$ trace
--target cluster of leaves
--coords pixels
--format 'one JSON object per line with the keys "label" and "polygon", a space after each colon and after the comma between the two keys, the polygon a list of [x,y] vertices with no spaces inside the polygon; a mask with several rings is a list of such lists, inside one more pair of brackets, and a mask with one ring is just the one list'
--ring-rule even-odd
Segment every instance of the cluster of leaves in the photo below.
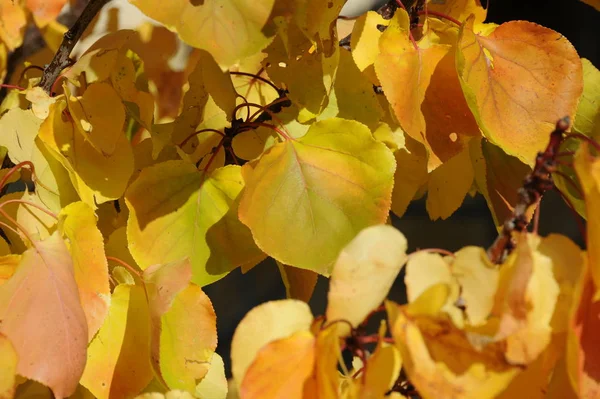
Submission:
{"label": "cluster of leaves", "polygon": [[[406,375],[423,396],[492,397],[534,377],[541,387],[564,374],[563,388],[584,395],[599,389],[590,354],[598,310],[595,292],[600,280],[595,251],[590,250],[586,264],[579,249],[563,237],[521,236],[516,252],[499,268],[486,263],[483,250],[471,247],[445,257],[429,253],[411,255],[407,265],[408,306],[386,303],[389,325],[368,336],[360,325],[379,306],[407,258],[405,237],[384,224],[391,210],[401,217],[410,201],[427,193],[427,208],[432,219],[449,217],[469,193],[483,193],[498,225],[513,211],[522,180],[547,142],[554,123],[563,115],[575,115],[575,130],[594,138],[598,117],[598,69],[579,56],[564,36],[528,21],[485,25],[486,10],[475,0],[418,1],[407,11],[390,2],[385,12],[364,14],[353,25],[349,50],[340,46],[335,23],[344,1],[129,0],[194,48],[183,71],[169,70],[168,58],[175,50],[175,34],[150,26],[108,33],[89,48],[45,92],[38,77],[11,78],[17,86],[1,103],[0,143],[14,167],[2,169],[0,189],[20,178],[27,190],[3,195],[0,208],[0,396],[51,390],[56,398],[91,395],[100,399],[144,396],[223,398],[228,390],[222,360],[217,353],[216,314],[202,289],[238,267],[247,270],[269,256],[277,260],[290,295],[308,300],[318,274],[332,277],[326,318],[314,320],[305,303],[293,300],[266,304],[251,312],[239,326],[232,345],[234,382],[243,397],[380,397],[405,391],[401,376]],[[566,194],[589,220],[597,220],[597,162],[582,145],[573,165],[563,164],[564,185],[577,176],[581,183]],[[22,36],[29,8],[38,27],[50,26],[63,2],[5,1],[0,4],[25,16],[16,32]],[[337,370],[342,348],[359,358],[340,376]],[[0,34],[6,48],[14,49],[20,41],[8,41],[3,23]],[[363,346],[378,342],[371,356]],[[568,347],[565,366],[558,361]],[[156,48],[169,50],[156,58]],[[1,21],[10,20],[1,7]],[[566,154],[574,154],[579,141]]]}

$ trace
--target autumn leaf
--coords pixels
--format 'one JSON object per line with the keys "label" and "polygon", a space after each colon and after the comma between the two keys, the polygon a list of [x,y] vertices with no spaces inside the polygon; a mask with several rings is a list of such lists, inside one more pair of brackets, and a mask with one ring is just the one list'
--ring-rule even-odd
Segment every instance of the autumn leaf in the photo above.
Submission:
{"label": "autumn leaf", "polygon": [[10,339],[18,354],[17,373],[25,377],[39,381],[50,387],[57,398],[65,398],[73,393],[84,370],[88,337],[86,318],[79,300],[79,295],[73,269],[73,263],[63,239],[57,231],[45,240],[38,242],[24,253],[20,264],[12,278],[0,286],[0,332]]}
{"label": "autumn leaf", "polygon": [[[393,227],[385,225],[381,225],[368,228],[360,232],[341,252],[332,270],[326,313],[326,318],[329,322],[337,320],[346,320],[356,328],[364,320],[366,316],[380,305],[387,295],[396,277],[407,260],[407,242],[405,237]],[[350,332],[348,324],[340,323],[338,327],[341,336]]]}
{"label": "autumn leaf", "polygon": [[380,51],[379,47],[372,44],[378,43],[382,33],[378,28],[379,25],[387,26],[390,22],[382,18],[377,12],[369,11],[357,19],[352,32],[351,41],[352,56],[359,70],[369,77],[373,84],[379,83],[375,73],[374,64]]}
{"label": "autumn leaf", "polygon": [[238,325],[234,334],[231,345],[232,374],[238,387],[242,386],[246,374],[260,350],[271,342],[291,336],[295,333],[304,331],[309,332],[313,317],[307,304],[296,300],[280,300],[265,303],[254,308],[246,315]]}
{"label": "autumn leaf", "polygon": [[184,0],[176,0],[165,2],[158,0],[130,0],[130,3],[138,7],[142,12],[178,33],[182,40],[192,46],[208,51],[224,69],[229,67],[241,59],[259,52],[269,43],[269,39],[262,31],[268,19],[275,0],[269,0],[258,3],[246,0],[230,0],[218,2],[214,0],[206,0],[201,2]]}
{"label": "autumn leaf", "polygon": [[152,266],[144,271],[144,277],[149,304],[152,324],[151,339],[152,360],[156,372],[171,389],[180,389],[193,393],[197,384],[196,380],[203,378],[209,370],[211,358],[217,345],[216,324],[216,317],[210,300],[198,286],[190,283],[192,272],[189,260],[185,260],[169,264]]}
{"label": "autumn leaf", "polygon": [[104,252],[104,243],[102,235],[96,226],[97,221],[93,209],[83,202],[77,202],[64,207],[59,216],[59,229],[68,241],[69,251],[73,260],[75,278],[78,286],[80,299],[88,323],[88,341],[92,339],[103,323],[108,312],[110,301],[110,293],[108,281],[108,271],[107,262]]}
{"label": "autumn leaf", "polygon": [[225,373],[225,369],[223,359],[217,353],[213,353],[210,363],[210,367],[207,373],[200,383],[196,386],[195,395],[197,397],[209,399],[225,399],[228,394],[228,382]]}
{"label": "autumn leaf", "polygon": [[22,44],[24,32],[27,22],[27,17],[21,3],[10,0],[0,0],[0,39],[6,46],[8,50],[13,51]]}
{"label": "autumn leaf", "polygon": [[322,274],[328,274],[338,253],[359,231],[368,226],[384,222],[389,211],[392,177],[395,165],[391,152],[382,143],[375,141],[366,127],[356,122],[333,118],[312,125],[307,134],[297,140],[291,139],[273,146],[256,163],[244,165],[242,172],[246,186],[241,198],[239,209],[240,221],[249,227],[256,243],[266,253],[285,264],[312,270]]}
{"label": "autumn leaf", "polygon": [[451,44],[433,44],[423,48],[411,42],[408,36],[407,17],[405,11],[399,11],[381,37],[379,43],[380,52],[375,61],[375,70],[387,98],[400,124],[409,136],[425,145],[428,155],[427,171],[432,171],[462,151],[468,138],[481,134],[464,98],[455,68],[455,56]]}
{"label": "autumn leaf", "polygon": [[581,61],[572,45],[560,34],[547,28],[525,21],[513,21],[502,24],[488,35],[476,34],[473,30],[474,20],[470,17],[462,27],[458,44],[456,65],[466,100],[486,138],[503,149],[508,154],[518,158],[527,165],[533,165],[537,153],[545,147],[557,120],[567,115],[574,115],[583,86]]}
{"label": "autumn leaf", "polygon": [[28,9],[32,12],[34,19],[36,23],[40,28],[45,26],[56,18],[67,1],[68,0],[26,0],[26,5]]}
{"label": "autumn leaf", "polygon": [[107,318],[97,334],[89,345],[86,367],[80,383],[99,399],[130,397],[139,393],[150,381],[153,375],[152,366],[150,360],[150,319],[146,296],[143,287],[120,284],[114,289]]}
{"label": "autumn leaf", "polygon": [[312,271],[282,264],[277,261],[277,265],[286,289],[286,297],[290,299],[297,299],[308,303],[312,295],[316,285],[318,277],[318,274]]}
{"label": "autumn leaf", "polygon": [[248,229],[237,220],[237,197],[244,186],[240,173],[240,167],[231,165],[217,170],[207,177],[192,165],[183,161],[168,161],[143,170],[138,178],[129,188],[125,196],[130,215],[127,228],[130,252],[142,270],[154,264],[161,264],[173,262],[189,256],[192,265],[193,275],[192,281],[202,286],[218,280],[236,267],[251,261],[257,261],[265,257],[256,247]]}
{"label": "autumn leaf", "polygon": [[[600,229],[596,221],[600,219],[600,162],[591,155],[588,143],[581,143],[580,147],[575,156],[574,162],[574,166],[581,185],[585,201],[586,218],[589,221],[587,231],[587,239],[589,243],[597,242],[596,240],[600,239]],[[590,245],[588,249],[589,266],[589,270],[596,289],[594,296],[594,300],[600,299],[600,248],[595,245]]]}
{"label": "autumn leaf", "polygon": [[0,398],[13,398],[15,389],[17,373],[18,356],[16,351],[10,340],[4,335],[0,334]]}
{"label": "autumn leaf", "polygon": [[[299,331],[287,337],[271,342],[258,351],[254,360],[246,372],[240,388],[240,394],[245,398],[292,398],[303,399],[303,387],[306,380],[312,373],[315,359],[315,338],[309,331]],[[281,356],[286,352],[288,356]]]}
{"label": "autumn leaf", "polygon": [[460,22],[464,22],[473,13],[475,23],[483,23],[487,16],[487,10],[482,7],[480,0],[447,0],[442,2],[437,2],[431,1],[428,5],[428,10],[454,18]]}

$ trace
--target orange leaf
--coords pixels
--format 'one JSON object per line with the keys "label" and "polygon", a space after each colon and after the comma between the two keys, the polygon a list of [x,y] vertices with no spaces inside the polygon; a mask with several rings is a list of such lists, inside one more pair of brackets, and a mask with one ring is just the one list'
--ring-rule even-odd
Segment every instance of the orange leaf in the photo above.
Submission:
{"label": "orange leaf", "polygon": [[315,359],[315,338],[309,331],[300,331],[288,337],[272,342],[259,351],[254,361],[247,371],[243,380],[240,391],[241,396],[247,399],[258,398],[270,399],[279,398],[301,399],[303,395],[303,387],[306,380],[312,373]]}
{"label": "orange leaf", "polygon": [[38,26],[43,27],[56,18],[67,1],[68,0],[26,0],[26,5],[28,9],[32,12],[35,22]]}
{"label": "orange leaf", "polygon": [[86,318],[79,300],[79,295],[73,271],[73,264],[66,246],[59,233],[55,233],[45,240],[38,242],[24,253],[21,263],[12,278],[0,287],[0,331],[10,339],[15,347],[19,356],[17,371],[20,375],[40,382],[50,387],[57,398],[61,398],[71,395],[75,390],[85,367],[88,336]]}
{"label": "orange leaf", "polygon": [[426,48],[415,48],[408,37],[408,32],[396,23],[391,23],[379,41],[380,53],[375,62],[375,69],[385,94],[401,126],[411,137],[425,145],[428,151],[428,171],[431,171],[460,152],[467,137],[480,135],[479,129],[462,94],[460,83],[456,74],[453,47],[447,44],[433,44]]}
{"label": "orange leaf", "polygon": [[525,21],[514,21],[502,24],[488,36],[473,32],[474,21],[472,16],[462,27],[457,50],[457,69],[468,104],[485,136],[508,153],[532,166],[537,152],[544,148],[557,120],[567,115],[575,115],[578,100],[583,90],[582,64],[573,46],[556,31]]}

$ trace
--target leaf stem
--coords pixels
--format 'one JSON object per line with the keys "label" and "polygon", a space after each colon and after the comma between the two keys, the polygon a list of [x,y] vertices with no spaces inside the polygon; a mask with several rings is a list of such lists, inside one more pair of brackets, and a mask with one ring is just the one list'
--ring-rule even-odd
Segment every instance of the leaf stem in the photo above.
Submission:
{"label": "leaf stem", "polygon": [[462,25],[461,22],[454,18],[446,14],[435,11],[430,10],[426,10],[424,11],[418,11],[418,15],[426,15],[424,16],[432,15],[439,18],[448,20],[449,21],[455,24],[460,27]]}
{"label": "leaf stem", "polygon": [[112,261],[126,268],[127,270],[143,280],[140,272],[126,262],[118,258],[110,256],[106,256],[107,261]]}
{"label": "leaf stem", "polygon": [[184,139],[179,145],[179,147],[183,147],[189,140],[201,133],[206,132],[212,132],[217,133],[222,136],[224,137],[224,133],[218,130],[210,128],[207,128],[196,131]]}
{"label": "leaf stem", "polygon": [[270,86],[279,93],[280,89],[272,82],[267,79],[257,75],[251,73],[245,72],[233,71],[228,72],[233,75],[247,76],[261,81],[269,85]]}
{"label": "leaf stem", "polygon": [[15,199],[11,199],[13,200],[8,200],[1,203],[0,204],[0,208],[4,207],[4,206],[9,204],[14,203],[25,205],[28,205],[37,209],[45,213],[55,219],[58,220],[58,216],[56,214],[49,210],[39,205],[27,200]]}

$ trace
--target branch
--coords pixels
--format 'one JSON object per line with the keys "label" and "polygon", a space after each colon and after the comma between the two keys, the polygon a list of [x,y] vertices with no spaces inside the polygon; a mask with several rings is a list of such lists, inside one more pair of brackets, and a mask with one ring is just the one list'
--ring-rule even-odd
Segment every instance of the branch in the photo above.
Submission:
{"label": "branch", "polygon": [[96,15],[109,0],[90,0],[80,16],[73,25],[64,35],[63,41],[53,59],[45,69],[39,86],[48,94],[51,95],[51,90],[54,83],[64,68],[72,64],[72,60],[68,57],[86,29]]}
{"label": "branch", "polygon": [[552,179],[551,174],[556,168],[556,157],[559,152],[559,148],[563,141],[564,133],[570,128],[570,119],[566,117],[559,120],[556,124],[555,130],[551,133],[549,142],[544,152],[538,153],[534,167],[531,173],[526,176],[522,186],[518,192],[518,200],[511,217],[504,223],[502,231],[487,252],[489,259],[496,264],[502,263],[508,254],[514,249],[515,245],[512,232],[524,232],[528,223],[526,213],[529,207],[539,202],[544,193],[554,186]]}

